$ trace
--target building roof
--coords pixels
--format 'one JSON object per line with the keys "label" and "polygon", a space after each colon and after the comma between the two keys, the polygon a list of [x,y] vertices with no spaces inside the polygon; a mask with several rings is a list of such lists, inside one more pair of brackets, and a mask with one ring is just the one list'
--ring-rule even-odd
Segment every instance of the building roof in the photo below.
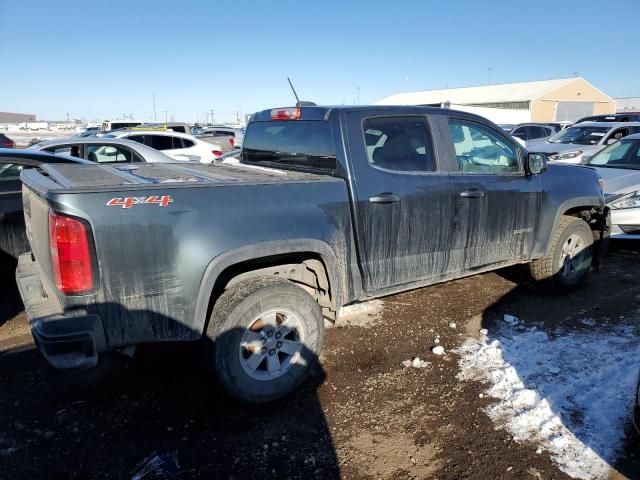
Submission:
{"label": "building roof", "polygon": [[576,77],[572,78],[514,83],[458,88],[400,93],[385,98],[375,103],[382,105],[400,105],[437,104],[447,102],[455,104],[468,104],[529,101],[538,98],[561,87],[582,78]]}

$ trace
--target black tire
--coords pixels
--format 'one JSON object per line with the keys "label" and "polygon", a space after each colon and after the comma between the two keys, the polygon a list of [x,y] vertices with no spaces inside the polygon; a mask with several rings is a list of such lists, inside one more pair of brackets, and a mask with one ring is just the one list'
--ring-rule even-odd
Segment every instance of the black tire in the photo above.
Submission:
{"label": "black tire", "polygon": [[[569,216],[562,216],[554,232],[550,249],[547,256],[530,263],[531,276],[545,288],[552,291],[568,291],[574,289],[584,281],[590,270],[593,260],[593,234],[588,224],[582,219]],[[563,249],[568,243],[570,238],[578,238],[582,245],[579,253],[574,256],[574,260],[566,270],[564,266],[568,260],[563,259]],[[575,267],[571,268],[574,263]]]}
{"label": "black tire", "polygon": [[[311,295],[300,287],[287,280],[271,277],[257,277],[240,283],[226,290],[216,302],[210,318],[204,341],[205,356],[208,367],[212,367],[223,388],[233,397],[245,403],[265,403],[284,396],[296,388],[308,375],[315,365],[323,344],[324,336],[324,324],[320,307]],[[249,327],[266,311],[282,310],[291,312],[300,326],[298,334],[303,338],[301,349],[294,363],[292,360],[277,378],[262,379],[253,377],[245,369],[247,364],[241,361],[242,352],[241,343]],[[278,358],[282,354],[276,353]]]}

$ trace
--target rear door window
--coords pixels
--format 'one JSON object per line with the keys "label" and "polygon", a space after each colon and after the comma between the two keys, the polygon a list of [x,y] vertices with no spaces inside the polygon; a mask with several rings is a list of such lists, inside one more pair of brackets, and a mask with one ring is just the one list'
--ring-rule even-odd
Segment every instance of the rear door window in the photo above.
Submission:
{"label": "rear door window", "polygon": [[89,144],[85,148],[88,160],[97,163],[127,163],[138,160],[134,158],[132,152],[126,148],[113,145]]}
{"label": "rear door window", "polygon": [[180,149],[184,148],[183,140],[179,137],[171,137],[172,141],[172,145],[173,145],[172,149]]}
{"label": "rear door window", "polygon": [[542,127],[536,126],[529,126],[529,133],[528,140],[541,138],[547,136],[546,130]]}
{"label": "rear door window", "polygon": [[257,122],[250,123],[246,132],[242,154],[243,162],[251,163],[270,164],[274,166],[290,166],[334,171],[336,167],[336,155],[330,122],[321,120],[303,120],[299,121],[279,121]]}
{"label": "rear door window", "polygon": [[23,165],[13,164],[0,164],[0,181],[18,180],[20,178],[20,174],[23,168]]}
{"label": "rear door window", "polygon": [[512,136],[516,137],[522,140],[528,140],[529,138],[529,132],[527,131],[527,127],[518,127],[510,132]]}
{"label": "rear door window", "polygon": [[369,165],[388,170],[403,172],[431,172],[437,169],[431,137],[426,118],[421,116],[385,116],[365,119],[363,123],[364,137]]}
{"label": "rear door window", "polygon": [[157,150],[169,150],[173,148],[172,137],[167,135],[150,135],[150,143],[148,143],[151,147]]}

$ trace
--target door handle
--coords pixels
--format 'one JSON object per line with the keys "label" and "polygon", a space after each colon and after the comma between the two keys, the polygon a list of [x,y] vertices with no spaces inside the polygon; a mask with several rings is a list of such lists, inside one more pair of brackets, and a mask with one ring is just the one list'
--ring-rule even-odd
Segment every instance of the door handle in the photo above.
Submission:
{"label": "door handle", "polygon": [[378,203],[382,204],[399,202],[400,198],[399,196],[389,192],[384,192],[377,195],[369,197],[369,203]]}
{"label": "door handle", "polygon": [[485,192],[482,190],[476,189],[472,189],[470,190],[464,191],[460,193],[461,198],[462,197],[469,198],[480,198],[485,196]]}

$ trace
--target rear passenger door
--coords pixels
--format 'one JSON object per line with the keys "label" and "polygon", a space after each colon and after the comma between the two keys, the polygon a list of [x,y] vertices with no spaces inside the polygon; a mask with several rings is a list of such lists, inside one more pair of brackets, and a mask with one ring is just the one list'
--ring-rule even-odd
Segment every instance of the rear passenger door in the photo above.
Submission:
{"label": "rear passenger door", "polygon": [[438,147],[434,139],[431,119],[424,114],[408,115],[404,114],[392,115],[385,111],[368,110],[346,113],[350,168],[352,173],[351,184],[355,213],[356,235],[365,291],[374,292],[416,281],[441,279],[449,273],[450,265],[449,253],[453,215],[452,192],[448,174],[441,170],[438,160]]}
{"label": "rear passenger door", "polygon": [[455,198],[453,213],[454,231],[452,249],[463,254],[462,270],[468,271],[492,265],[529,259],[532,251],[539,210],[541,187],[539,175],[525,175],[523,152],[515,143],[498,129],[473,119],[442,116],[440,122],[444,149]]}

